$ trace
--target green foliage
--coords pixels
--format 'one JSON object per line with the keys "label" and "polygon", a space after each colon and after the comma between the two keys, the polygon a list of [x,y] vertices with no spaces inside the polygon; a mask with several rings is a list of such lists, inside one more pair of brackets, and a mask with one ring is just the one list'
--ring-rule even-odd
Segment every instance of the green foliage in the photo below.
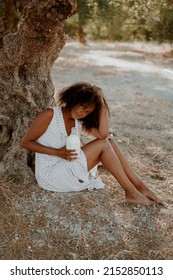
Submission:
{"label": "green foliage", "polygon": [[78,9],[77,10],[77,14],[65,23],[65,30],[74,38],[77,27],[81,27],[87,35],[88,38],[95,39],[105,39],[113,41],[118,40],[132,40],[136,39],[145,40],[157,40],[160,42],[166,41],[173,42],[173,0],[145,0],[147,1],[138,0],[77,0]]}
{"label": "green foliage", "polygon": [[3,0],[0,0],[0,18],[2,18],[4,14],[5,10],[5,4]]}
{"label": "green foliage", "polygon": [[0,13],[1,25],[3,22],[3,30],[5,33],[12,32],[16,32],[19,26],[22,19],[22,16],[18,8],[19,5],[21,0],[17,1],[14,1],[0,0]]}
{"label": "green foliage", "polygon": [[87,2],[86,0],[77,0],[77,9],[78,19],[78,23],[79,25],[83,25],[87,24],[88,19],[91,18],[92,18],[92,9],[90,9],[90,7]]}
{"label": "green foliage", "polygon": [[158,42],[167,41],[173,42],[173,7],[163,7],[160,14],[160,20],[153,28],[153,35],[156,37],[152,36],[156,39],[160,41]]}

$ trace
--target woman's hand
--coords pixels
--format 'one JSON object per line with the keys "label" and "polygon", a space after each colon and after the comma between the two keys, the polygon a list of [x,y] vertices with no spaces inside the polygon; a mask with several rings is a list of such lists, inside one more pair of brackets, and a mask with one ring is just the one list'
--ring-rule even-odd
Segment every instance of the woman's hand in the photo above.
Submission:
{"label": "woman's hand", "polygon": [[59,157],[69,161],[73,161],[73,160],[77,159],[77,155],[78,155],[75,150],[68,150],[67,151],[66,146],[63,147],[59,149],[57,149],[57,156],[59,156]]}
{"label": "woman's hand", "polygon": [[102,88],[99,87],[95,85],[94,84],[93,88],[98,94],[99,95],[101,96],[99,97],[103,97],[104,95]]}
{"label": "woman's hand", "polygon": [[102,107],[103,109],[104,107],[107,111],[109,109],[104,105],[106,104],[103,90],[101,90],[103,89],[95,85],[93,87],[94,89],[97,93],[99,95]]}
{"label": "woman's hand", "polygon": [[97,128],[93,127],[90,131],[90,134],[97,138],[102,139],[106,139],[109,135],[109,121],[110,123],[109,109],[105,100],[103,90],[99,87],[95,85],[94,84],[93,88],[99,97],[100,98],[101,106],[99,114],[99,127]]}

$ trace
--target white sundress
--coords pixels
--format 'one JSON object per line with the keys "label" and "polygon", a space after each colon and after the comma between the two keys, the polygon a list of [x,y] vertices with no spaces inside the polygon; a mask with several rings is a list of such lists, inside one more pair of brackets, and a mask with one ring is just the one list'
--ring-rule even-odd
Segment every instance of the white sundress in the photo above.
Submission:
{"label": "white sundress", "polygon": [[[59,192],[63,192],[80,191],[86,189],[91,190],[95,188],[98,189],[104,189],[104,184],[99,176],[96,177],[92,176],[92,172],[87,172],[87,162],[86,157],[83,151],[81,149],[78,159],[70,162],[57,156],[48,155],[46,154],[36,153],[35,162],[35,172],[36,178],[38,185],[44,189],[51,191]],[[54,112],[53,117],[47,129],[43,135],[37,139],[37,142],[45,146],[56,148],[60,148],[66,145],[66,140],[68,136],[66,130],[62,112],[62,108],[59,106],[57,106],[52,108]],[[80,127],[79,122],[75,121],[78,123],[78,127]]]}

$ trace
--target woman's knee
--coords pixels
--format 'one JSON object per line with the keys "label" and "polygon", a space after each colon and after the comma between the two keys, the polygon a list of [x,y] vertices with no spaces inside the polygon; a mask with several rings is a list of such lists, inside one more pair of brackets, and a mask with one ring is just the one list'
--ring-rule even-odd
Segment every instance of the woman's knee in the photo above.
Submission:
{"label": "woman's knee", "polygon": [[92,152],[90,151],[95,152],[101,152],[105,149],[106,149],[111,146],[109,140],[107,139],[96,139],[92,141],[83,146],[82,148],[84,152],[87,151]]}
{"label": "woman's knee", "polygon": [[110,138],[108,138],[108,140],[111,146],[113,147],[114,151],[118,151],[119,149],[118,145],[114,139]]}
{"label": "woman's knee", "polygon": [[97,143],[100,145],[105,145],[107,143],[107,139],[106,138],[104,139],[98,139],[100,138],[96,139]]}
{"label": "woman's knee", "polygon": [[98,145],[104,149],[105,148],[111,147],[110,146],[110,142],[108,138],[104,139],[97,139],[96,142],[97,140],[97,145]]}
{"label": "woman's knee", "polygon": [[110,144],[116,146],[114,145],[118,146],[114,139],[110,137],[109,136],[108,140]]}

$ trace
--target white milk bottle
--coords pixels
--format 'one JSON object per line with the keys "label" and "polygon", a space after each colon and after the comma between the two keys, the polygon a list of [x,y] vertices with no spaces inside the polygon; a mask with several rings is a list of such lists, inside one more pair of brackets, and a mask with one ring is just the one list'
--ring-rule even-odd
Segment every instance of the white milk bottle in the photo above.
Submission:
{"label": "white milk bottle", "polygon": [[69,150],[76,150],[76,152],[78,155],[79,157],[80,149],[80,139],[77,134],[77,128],[73,127],[72,126],[71,134],[68,136],[66,144],[66,149]]}

